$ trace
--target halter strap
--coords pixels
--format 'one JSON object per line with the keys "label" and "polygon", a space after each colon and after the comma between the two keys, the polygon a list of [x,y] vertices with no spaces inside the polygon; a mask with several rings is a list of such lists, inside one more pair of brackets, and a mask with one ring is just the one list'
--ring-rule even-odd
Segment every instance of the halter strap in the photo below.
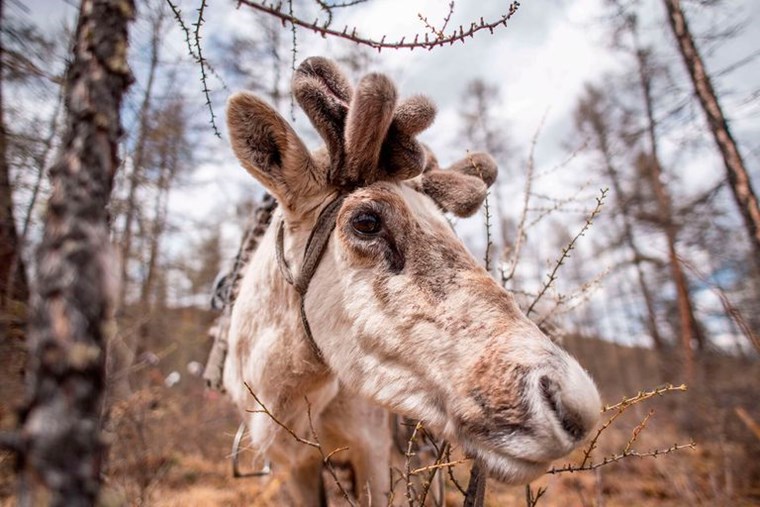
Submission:
{"label": "halter strap", "polygon": [[307,240],[300,269],[295,277],[284,255],[284,230],[285,220],[281,218],[278,227],[276,242],[276,257],[279,268],[286,282],[293,286],[300,296],[300,313],[302,325],[310,346],[319,359],[324,363],[324,357],[313,336],[305,311],[305,297],[312,278],[315,274],[336,224],[337,214],[347,194],[341,193],[321,211],[313,228]]}

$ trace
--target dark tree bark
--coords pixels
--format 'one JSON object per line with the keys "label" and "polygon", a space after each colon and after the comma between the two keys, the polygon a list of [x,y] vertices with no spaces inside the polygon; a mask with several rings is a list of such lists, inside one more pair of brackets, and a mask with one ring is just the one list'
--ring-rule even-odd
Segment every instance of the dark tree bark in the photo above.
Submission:
{"label": "dark tree bark", "polygon": [[707,118],[708,125],[722,156],[727,173],[727,178],[744,221],[753,250],[756,265],[760,270],[760,206],[744,162],[733,137],[702,59],[696,47],[680,4],[680,0],[663,0],[668,13],[668,21],[678,45],[680,53],[686,66],[700,104]]}
{"label": "dark tree bark", "polygon": [[43,239],[37,254],[38,280],[32,295],[28,340],[30,359],[27,372],[27,402],[20,415],[19,430],[12,440],[18,453],[19,499],[20,505],[35,505],[39,502],[68,506],[93,505],[99,491],[100,471],[104,445],[100,436],[101,410],[105,379],[105,346],[112,327],[111,259],[107,223],[107,207],[115,172],[118,166],[117,142],[122,133],[119,113],[123,95],[132,79],[126,59],[128,24],[134,13],[133,0],[81,0],[73,58],[66,75],[66,124],[61,155],[51,169],[52,191],[45,220]]}

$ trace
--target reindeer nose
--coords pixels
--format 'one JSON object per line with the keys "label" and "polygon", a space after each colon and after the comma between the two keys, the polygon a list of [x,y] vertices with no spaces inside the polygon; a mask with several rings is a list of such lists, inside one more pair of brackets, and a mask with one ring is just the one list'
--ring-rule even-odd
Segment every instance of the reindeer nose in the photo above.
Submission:
{"label": "reindeer nose", "polygon": [[540,378],[540,389],[545,402],[556,417],[563,431],[574,441],[579,441],[586,437],[599,420],[601,404],[597,388],[586,372],[577,363],[569,365],[566,375],[559,380],[545,375]]}

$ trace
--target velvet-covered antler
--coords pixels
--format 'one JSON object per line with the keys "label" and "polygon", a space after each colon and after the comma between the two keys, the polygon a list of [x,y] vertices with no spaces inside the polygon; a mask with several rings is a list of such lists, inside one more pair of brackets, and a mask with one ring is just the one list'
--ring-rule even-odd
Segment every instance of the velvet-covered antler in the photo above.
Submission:
{"label": "velvet-covered antler", "polygon": [[427,162],[424,173],[421,178],[421,190],[428,195],[444,210],[461,217],[471,216],[480,208],[486,196],[488,187],[494,183],[497,175],[497,165],[493,158],[485,153],[471,153],[446,169],[441,169],[435,157],[426,146],[427,153]]}
{"label": "velvet-covered antler", "polygon": [[419,96],[409,98],[396,107],[397,92],[391,80],[382,74],[369,74],[360,81],[356,91],[352,89],[347,79],[332,61],[319,57],[313,57],[304,61],[297,70],[293,80],[293,91],[296,99],[326,143],[331,162],[328,177],[329,182],[340,187],[357,187],[381,180],[402,180],[411,178],[421,173],[425,162],[425,150],[414,137],[432,124],[436,111],[431,101],[425,97]]}
{"label": "velvet-covered antler", "polygon": [[296,99],[325,142],[330,159],[327,181],[331,184],[343,188],[359,187],[381,180],[409,180],[422,174],[420,189],[436,201],[441,208],[459,216],[469,216],[479,208],[496,176],[496,164],[489,155],[481,153],[470,154],[446,170],[441,170],[431,151],[416,140],[416,136],[430,126],[435,118],[436,108],[426,96],[416,96],[406,99],[396,106],[397,93],[392,81],[382,74],[370,74],[364,77],[354,92],[348,80],[335,63],[325,58],[313,57],[307,59],[299,66],[293,79],[293,91]]}

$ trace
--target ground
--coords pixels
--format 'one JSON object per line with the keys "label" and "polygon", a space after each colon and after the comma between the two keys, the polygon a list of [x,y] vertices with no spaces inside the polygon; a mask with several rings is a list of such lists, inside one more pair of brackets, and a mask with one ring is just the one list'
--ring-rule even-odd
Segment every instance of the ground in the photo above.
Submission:
{"label": "ground", "polygon": [[[631,448],[641,452],[671,447],[675,443],[696,442],[695,449],[686,449],[663,456],[643,458],[630,457],[592,471],[547,475],[532,485],[533,492],[546,488],[537,506],[594,506],[760,505],[760,438],[736,413],[743,408],[751,419],[760,422],[760,405],[754,385],[760,376],[758,360],[723,356],[712,352],[700,361],[699,375],[687,392],[667,392],[632,407],[602,434],[593,456],[593,463],[622,451],[643,419],[653,411]],[[290,503],[281,487],[284,471],[277,469],[271,477],[233,479],[230,458],[231,444],[239,423],[239,414],[223,396],[206,389],[201,378],[186,371],[189,361],[203,361],[209,345],[204,333],[210,317],[187,310],[172,315],[174,332],[163,335],[172,341],[182,337],[182,345],[167,349],[164,344],[156,344],[157,350],[168,350],[157,365],[141,368],[133,395],[112,405],[108,422],[109,455],[101,501],[102,506],[141,505],[172,506],[281,506]],[[625,396],[677,380],[677,357],[657,357],[651,350],[616,346],[589,338],[571,337],[564,344],[588,368],[600,386],[605,403],[615,403]],[[489,506],[526,506],[525,487],[508,487],[490,480],[486,502]],[[0,455],[0,505],[13,505],[12,457]],[[458,507],[463,502],[460,492],[448,480],[445,504]],[[330,476],[325,474],[332,505],[345,505]],[[463,463],[452,470],[459,483],[466,486],[470,467]],[[164,381],[172,371],[181,372],[181,381],[169,388]],[[584,454],[581,450],[556,465],[581,462]],[[12,424],[10,402],[3,405],[4,426]],[[407,504],[402,483],[397,489],[394,504]],[[20,393],[3,385],[7,392]]]}

